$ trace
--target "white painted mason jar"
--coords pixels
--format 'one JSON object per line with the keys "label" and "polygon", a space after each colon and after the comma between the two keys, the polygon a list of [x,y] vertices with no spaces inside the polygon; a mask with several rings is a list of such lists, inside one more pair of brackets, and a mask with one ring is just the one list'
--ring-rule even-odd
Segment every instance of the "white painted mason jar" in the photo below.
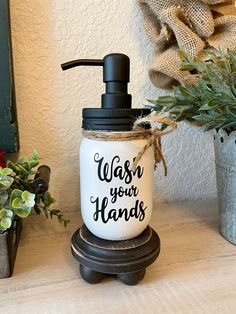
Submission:
{"label": "white painted mason jar", "polygon": [[154,166],[153,148],[148,148],[142,156],[137,165],[136,169],[132,172],[132,168],[134,159],[143,148],[147,142],[145,139],[126,140],[119,141],[115,140],[102,140],[83,138],[80,148],[80,176],[81,198],[81,211],[84,222],[87,227],[94,235],[107,240],[124,240],[136,237],[143,232],[148,225],[151,219],[153,203],[153,164]]}
{"label": "white painted mason jar", "polygon": [[[133,172],[132,169],[134,160],[148,142],[144,139],[143,132],[134,135],[133,125],[137,119],[148,115],[151,111],[146,108],[140,109],[131,107],[132,98],[128,91],[128,83],[130,79],[130,61],[128,56],[118,53],[107,54],[103,59],[79,59],[62,64],[63,71],[78,66],[103,66],[103,81],[106,85],[105,92],[101,98],[101,108],[83,108],[82,113],[83,120],[82,125],[86,135],[81,144],[80,153],[80,163],[81,207],[82,217],[86,226],[94,235],[107,240],[123,240],[135,237],[142,233],[149,223],[152,211],[153,166],[154,160],[152,148],[146,149]],[[142,123],[141,129],[150,128],[149,124]],[[104,132],[108,134],[105,139],[100,136]]]}

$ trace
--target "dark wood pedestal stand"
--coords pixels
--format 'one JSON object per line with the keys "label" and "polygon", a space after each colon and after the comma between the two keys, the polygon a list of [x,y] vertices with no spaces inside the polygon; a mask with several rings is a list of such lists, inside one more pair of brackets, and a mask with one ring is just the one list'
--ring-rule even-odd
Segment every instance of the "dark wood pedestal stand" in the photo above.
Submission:
{"label": "dark wood pedestal stand", "polygon": [[112,241],[104,240],[95,236],[84,225],[76,231],[72,237],[71,246],[72,253],[75,258],[80,264],[80,272],[83,279],[89,283],[98,283],[107,276],[112,276],[116,275],[122,282],[128,285],[134,285],[144,278],[146,267],[153,263],[159,255],[160,249],[160,239],[156,232],[148,226],[138,237],[129,240],[117,241]]}

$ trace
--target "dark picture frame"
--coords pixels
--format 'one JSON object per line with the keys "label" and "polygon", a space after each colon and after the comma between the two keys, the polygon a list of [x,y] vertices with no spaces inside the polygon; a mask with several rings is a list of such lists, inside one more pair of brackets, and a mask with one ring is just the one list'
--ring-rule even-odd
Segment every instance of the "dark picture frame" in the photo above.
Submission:
{"label": "dark picture frame", "polygon": [[15,87],[14,82],[13,64],[12,55],[11,33],[10,24],[10,17],[9,0],[0,0],[0,38],[1,42],[0,47],[0,148],[5,152],[15,152],[19,150],[19,142],[16,109]]}

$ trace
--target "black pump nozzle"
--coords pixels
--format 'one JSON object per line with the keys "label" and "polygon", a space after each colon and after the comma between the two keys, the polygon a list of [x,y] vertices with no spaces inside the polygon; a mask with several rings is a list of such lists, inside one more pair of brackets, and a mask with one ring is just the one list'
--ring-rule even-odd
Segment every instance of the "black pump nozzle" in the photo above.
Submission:
{"label": "black pump nozzle", "polygon": [[130,72],[130,62],[129,57],[123,54],[116,53],[105,56],[103,60],[97,59],[80,59],[68,62],[61,65],[62,69],[65,70],[75,67],[80,66],[103,66],[103,82],[106,83],[106,93],[102,95],[102,108],[111,109],[127,108],[131,108],[131,96],[127,92],[127,83],[129,82]]}
{"label": "black pump nozzle", "polygon": [[103,60],[97,59],[80,59],[65,63],[61,65],[62,69],[65,70],[78,66],[103,66],[103,81],[106,85],[106,92],[102,96],[102,108],[83,108],[82,114],[83,118],[82,127],[87,130],[125,131],[132,130],[133,122],[139,117],[150,113],[150,109],[131,109],[131,96],[127,91],[127,87],[130,77],[130,61],[128,56],[118,53],[114,53],[105,56]]}
{"label": "black pump nozzle", "polygon": [[63,71],[70,69],[74,67],[81,66],[102,66],[104,65],[104,61],[99,59],[80,59],[72,61],[62,64],[61,66]]}

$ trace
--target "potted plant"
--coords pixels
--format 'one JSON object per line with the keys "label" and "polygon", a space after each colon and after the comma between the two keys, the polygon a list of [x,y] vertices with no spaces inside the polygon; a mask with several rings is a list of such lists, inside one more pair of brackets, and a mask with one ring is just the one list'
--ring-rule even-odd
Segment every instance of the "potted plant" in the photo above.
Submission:
{"label": "potted plant", "polygon": [[[228,50],[224,51],[214,51],[209,50],[204,52],[205,58],[201,59],[197,58],[193,59],[189,59],[184,52],[180,52],[182,63],[181,70],[190,72],[196,80],[194,85],[180,85],[173,88],[173,95],[169,96],[163,96],[154,101],[149,101],[153,104],[149,106],[156,112],[167,115],[176,121],[187,121],[202,126],[205,131],[214,129],[214,139],[216,170],[220,220],[220,233],[229,241],[236,245],[236,142],[236,52]],[[162,128],[167,127],[162,124]]]}
{"label": "potted plant", "polygon": [[2,157],[2,152],[0,152],[0,278],[3,278],[11,276],[13,270],[22,224],[21,219],[29,216],[33,208],[37,214],[43,213],[47,218],[50,217],[56,216],[59,222],[64,224],[65,227],[69,222],[69,220],[65,219],[62,212],[57,209],[51,209],[51,206],[55,201],[48,191],[48,187],[50,172],[50,168],[47,166],[40,166],[36,172],[35,169],[39,164],[39,158],[36,150],[35,149],[32,158],[25,157],[21,159],[16,163],[9,161],[5,162]]}

